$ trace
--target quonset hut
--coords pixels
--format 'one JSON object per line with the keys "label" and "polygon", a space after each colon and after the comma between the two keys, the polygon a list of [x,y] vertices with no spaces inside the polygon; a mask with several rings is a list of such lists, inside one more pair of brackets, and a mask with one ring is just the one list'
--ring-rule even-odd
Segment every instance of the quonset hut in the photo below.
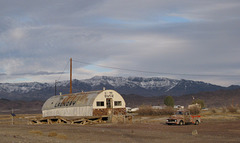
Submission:
{"label": "quonset hut", "polygon": [[125,115],[126,113],[126,107],[125,102],[123,98],[120,94],[113,90],[102,90],[100,91],[82,92],[63,95],[59,95],[51,97],[45,102],[42,108],[42,111],[43,117],[58,116],[72,116],[76,117],[77,116],[81,117],[94,116],[103,116],[112,114],[115,115]]}

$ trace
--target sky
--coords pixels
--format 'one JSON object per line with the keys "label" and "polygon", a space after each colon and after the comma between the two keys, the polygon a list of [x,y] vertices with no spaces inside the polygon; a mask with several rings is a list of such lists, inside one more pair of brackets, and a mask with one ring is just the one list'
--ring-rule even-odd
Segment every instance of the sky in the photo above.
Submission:
{"label": "sky", "polygon": [[150,77],[163,77],[175,79],[184,79],[201,81],[224,86],[235,85],[240,85],[240,2],[239,0],[128,0],[42,0],[38,1],[30,0],[0,0],[0,83],[33,82],[51,82],[65,80],[69,80],[69,59],[73,57],[73,79],[86,79],[95,76],[120,76],[127,77],[131,76]]}

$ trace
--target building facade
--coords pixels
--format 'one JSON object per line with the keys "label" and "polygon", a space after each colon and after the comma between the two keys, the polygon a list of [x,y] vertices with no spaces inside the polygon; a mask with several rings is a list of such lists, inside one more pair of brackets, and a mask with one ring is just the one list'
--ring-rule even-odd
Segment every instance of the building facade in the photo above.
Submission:
{"label": "building facade", "polygon": [[116,115],[125,115],[126,113],[126,104],[123,98],[120,94],[113,90],[103,90],[99,91],[83,92],[63,95],[58,95],[50,97],[44,104],[42,108],[42,111],[43,117],[54,116],[79,116],[83,117],[88,116],[106,116],[111,114]]}

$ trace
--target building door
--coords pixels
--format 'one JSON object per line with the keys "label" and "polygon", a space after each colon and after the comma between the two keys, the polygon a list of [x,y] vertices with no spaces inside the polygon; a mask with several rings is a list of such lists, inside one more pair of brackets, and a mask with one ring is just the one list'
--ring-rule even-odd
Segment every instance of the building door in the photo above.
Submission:
{"label": "building door", "polygon": [[113,104],[112,102],[112,98],[107,98],[106,101],[106,105],[108,109],[114,108],[113,107],[112,103]]}
{"label": "building door", "polygon": [[111,122],[112,122],[113,110],[113,102],[112,98],[106,98],[106,104],[108,117],[108,121]]}

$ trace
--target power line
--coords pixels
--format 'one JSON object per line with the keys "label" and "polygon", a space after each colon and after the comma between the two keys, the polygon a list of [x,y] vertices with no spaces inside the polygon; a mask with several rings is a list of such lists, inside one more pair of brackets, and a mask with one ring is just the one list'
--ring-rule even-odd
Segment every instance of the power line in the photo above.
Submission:
{"label": "power line", "polygon": [[65,66],[65,67],[63,71],[60,75],[57,81],[59,81],[61,77],[64,73],[69,63],[69,60]]}
{"label": "power line", "polygon": [[78,60],[74,60],[72,61],[87,65],[92,65],[96,66],[101,67],[112,69],[122,70],[127,71],[139,72],[144,73],[149,73],[154,74],[165,75],[186,76],[198,76],[213,77],[240,77],[239,75],[229,75],[217,74],[219,75],[215,74],[197,74],[181,73],[176,73],[160,72],[153,71],[139,70],[125,68],[115,67],[102,65],[90,63],[88,62],[83,62]]}

